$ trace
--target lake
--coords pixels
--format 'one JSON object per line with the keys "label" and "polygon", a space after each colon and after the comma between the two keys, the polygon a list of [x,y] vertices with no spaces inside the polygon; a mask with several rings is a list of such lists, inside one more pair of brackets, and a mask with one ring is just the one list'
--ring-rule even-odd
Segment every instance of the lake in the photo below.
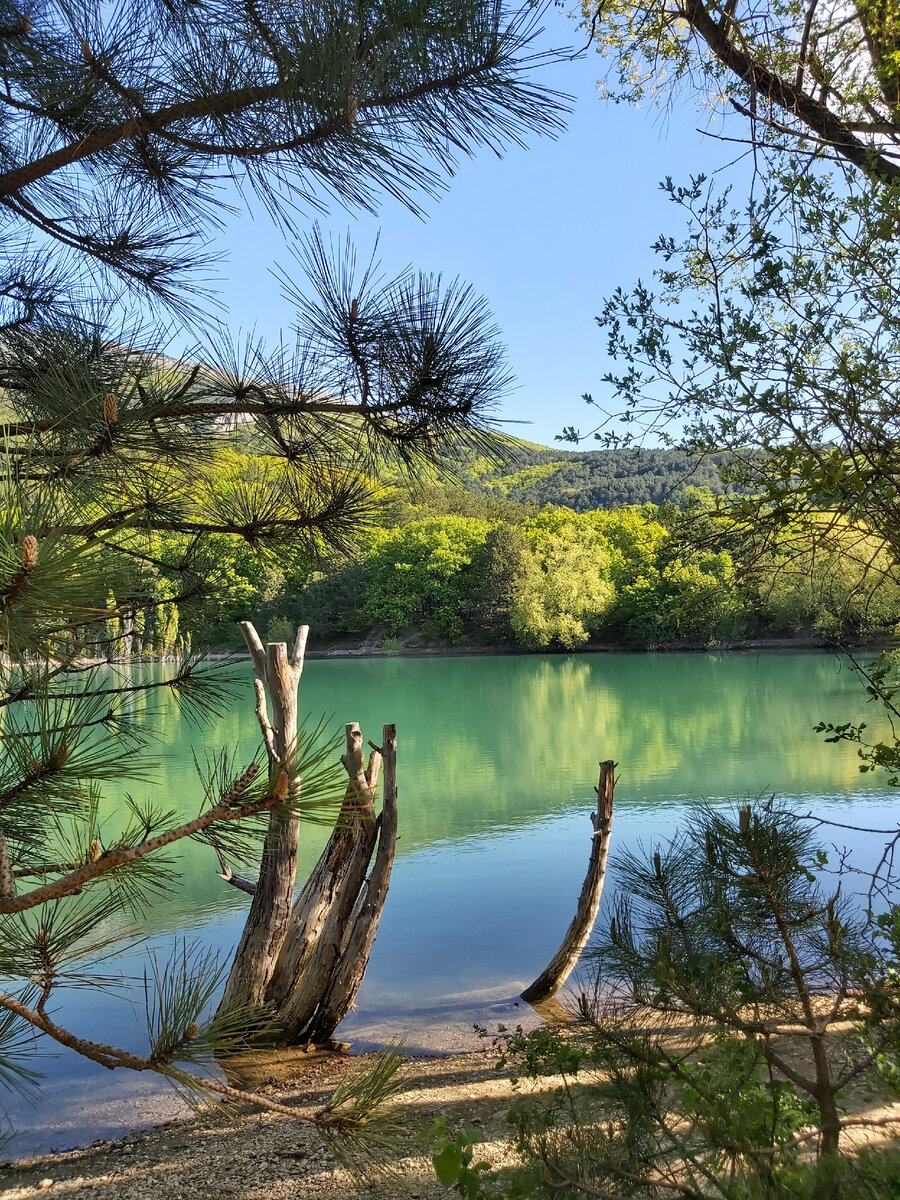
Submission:
{"label": "lake", "polygon": [[[467,1041],[472,1021],[516,1020],[515,998],[547,964],[572,916],[589,854],[598,760],[613,757],[620,765],[607,897],[614,891],[616,850],[670,835],[699,801],[727,802],[774,792],[825,817],[887,827],[895,820],[896,794],[860,772],[853,747],[826,745],[811,729],[818,720],[879,719],[847,665],[828,653],[610,654],[312,660],[305,666],[300,708],[317,720],[324,713],[338,735],[345,721],[359,720],[365,737],[379,743],[382,723],[397,724],[400,836],[391,890],[358,1005],[338,1034],[365,1049],[402,1035],[410,1052],[452,1048]],[[142,975],[150,950],[166,956],[178,939],[217,946],[226,955],[237,939],[250,898],[222,883],[213,853],[191,844],[180,857],[180,877],[157,903],[142,930],[145,940],[103,967],[114,979],[108,990],[61,992],[55,1013],[79,1033],[141,1049]],[[35,1106],[0,1095],[17,1131],[3,1157],[63,1148],[164,1119],[176,1110],[160,1081],[108,1072],[62,1050],[36,1064],[52,1082]],[[134,699],[134,716],[152,721],[161,737],[150,753],[161,761],[153,783],[122,783],[135,797],[152,793],[186,817],[196,813],[201,798],[193,759],[229,746],[241,761],[253,755],[258,743],[250,664],[238,666],[238,691],[222,719],[201,730],[187,724],[171,700],[150,716],[147,695]],[[302,831],[300,873],[310,870],[327,834],[312,825]],[[112,824],[122,796],[107,786],[104,801]]]}

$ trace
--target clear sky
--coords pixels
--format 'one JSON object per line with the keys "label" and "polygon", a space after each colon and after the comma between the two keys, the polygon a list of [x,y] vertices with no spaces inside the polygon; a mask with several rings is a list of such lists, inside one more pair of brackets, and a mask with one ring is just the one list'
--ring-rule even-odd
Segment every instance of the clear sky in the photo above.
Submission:
{"label": "clear sky", "polygon": [[[348,230],[366,258],[380,228],[379,257],[390,273],[408,266],[463,279],[487,298],[502,333],[516,384],[499,415],[531,424],[505,426],[513,434],[549,444],[565,424],[588,428],[591,414],[579,397],[586,391],[602,400],[603,337],[594,320],[605,294],[651,273],[653,256],[648,248],[660,232],[678,233],[679,216],[657,187],[667,174],[679,181],[733,159],[738,151],[699,131],[708,119],[688,100],[665,112],[609,103],[600,98],[596,84],[604,65],[592,49],[582,60],[558,64],[536,75],[539,80],[576,98],[567,131],[555,141],[534,138],[527,150],[511,149],[501,161],[489,153],[463,162],[446,195],[428,205],[429,216],[423,221],[387,198],[377,218],[354,215],[337,206],[322,222],[325,231],[342,237]],[[291,312],[269,270],[275,262],[292,265],[281,236],[262,212],[241,218],[227,231],[228,262],[221,268],[231,330],[255,328],[269,340],[291,325]],[[578,27],[553,8],[545,15],[546,42],[555,46],[577,43]]]}

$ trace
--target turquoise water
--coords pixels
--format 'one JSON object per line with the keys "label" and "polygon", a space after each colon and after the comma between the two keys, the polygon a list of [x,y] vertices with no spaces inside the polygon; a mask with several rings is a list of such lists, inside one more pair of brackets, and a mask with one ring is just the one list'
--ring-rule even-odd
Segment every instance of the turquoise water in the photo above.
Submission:
{"label": "turquoise water", "polygon": [[[465,1039],[472,1020],[509,1019],[516,996],[545,965],[571,918],[587,861],[598,760],[612,757],[620,764],[608,895],[614,890],[616,850],[669,835],[699,800],[723,801],[776,792],[806,811],[875,826],[894,822],[895,795],[861,774],[852,747],[825,745],[811,730],[816,721],[866,717],[874,730],[879,714],[866,706],[853,673],[828,654],[598,655],[310,661],[301,686],[301,712],[328,717],[337,735],[347,720],[360,720],[365,736],[379,742],[382,722],[397,724],[401,840],[385,914],[355,1011],[339,1033],[360,1048],[403,1034],[410,1051],[447,1048]],[[105,993],[72,991],[60,996],[57,1015],[80,1033],[141,1048],[142,991],[138,985],[150,949],[166,955],[179,938],[218,946],[226,956],[239,935],[249,898],[220,882],[213,854],[192,844],[179,860],[180,878],[156,905],[141,931],[144,940],[105,966],[118,982]],[[107,1072],[64,1052],[40,1062],[49,1082],[38,1105],[29,1108],[13,1096],[7,1106],[18,1132],[5,1155],[71,1146],[170,1115],[169,1100],[156,1081]],[[151,714],[135,702],[135,717],[152,721],[160,734],[153,794],[188,817],[201,802],[193,760],[226,745],[241,759],[254,754],[258,739],[249,666],[241,665],[235,695],[224,718],[201,731],[188,725],[173,704]],[[311,867],[327,835],[308,826],[301,841],[301,874]],[[122,796],[107,787],[105,802],[112,821]],[[151,791],[147,783],[129,786],[138,797]]]}

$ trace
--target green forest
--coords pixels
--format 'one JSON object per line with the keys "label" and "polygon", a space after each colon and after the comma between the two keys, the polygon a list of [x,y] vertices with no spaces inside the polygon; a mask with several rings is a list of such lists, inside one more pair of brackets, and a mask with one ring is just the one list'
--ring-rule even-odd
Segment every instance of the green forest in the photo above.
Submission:
{"label": "green forest", "polygon": [[680,503],[689,488],[707,488],[716,493],[728,490],[718,469],[727,457],[713,453],[699,458],[679,449],[626,448],[591,451],[569,451],[539,446],[519,439],[495,437],[489,453],[477,453],[462,447],[450,448],[446,458],[456,477],[470,490],[527,504],[564,506],[578,512],[630,505]]}
{"label": "green forest", "polygon": [[[371,524],[357,528],[349,544],[331,553],[312,542],[287,571],[272,555],[241,538],[219,535],[208,558],[206,603],[178,609],[177,574],[145,569],[141,585],[161,603],[134,619],[131,653],[157,655],[188,648],[240,649],[242,644],[236,622],[251,613],[269,640],[289,639],[299,623],[311,625],[311,647],[366,647],[371,651],[443,646],[570,650],[596,643],[638,649],[723,647],[754,638],[810,639],[821,643],[891,638],[900,615],[900,593],[880,540],[837,514],[783,524],[762,550],[721,506],[727,488],[714,461],[692,460],[684,451],[632,449],[566,453],[499,436],[481,440],[474,451],[459,442],[441,466],[372,483],[380,501]],[[272,475],[274,463],[238,434],[203,478],[224,504]],[[178,561],[187,540],[169,537],[161,560]],[[114,653],[122,653],[121,618],[114,618],[107,633]]]}

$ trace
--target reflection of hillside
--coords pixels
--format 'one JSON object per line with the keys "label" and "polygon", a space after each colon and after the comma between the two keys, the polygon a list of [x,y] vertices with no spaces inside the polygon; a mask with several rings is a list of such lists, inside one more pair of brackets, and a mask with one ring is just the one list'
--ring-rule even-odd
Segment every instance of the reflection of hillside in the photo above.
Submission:
{"label": "reflection of hillside", "polygon": [[[767,790],[795,793],[848,791],[861,782],[852,748],[823,745],[810,730],[818,718],[849,720],[863,708],[855,680],[828,655],[609,655],[314,661],[306,666],[300,708],[309,712],[360,721],[366,736],[377,742],[384,720],[397,723],[400,742],[401,855],[442,840],[456,841],[494,828],[522,826],[572,805],[590,803],[597,760],[613,756],[620,764],[619,805],[639,800],[644,805],[672,797],[741,796]],[[258,744],[249,667],[242,667],[243,693],[214,727],[198,730],[187,725],[173,703],[154,713],[158,698],[134,697],[134,716],[151,720],[161,736],[152,756],[163,752],[157,796],[185,816],[195,813],[201,799],[192,760],[225,745],[247,758]],[[245,909],[247,899],[220,883],[211,853],[191,844],[181,856],[182,878],[152,912],[153,929],[184,927],[203,919],[212,910]],[[323,830],[307,827],[301,845],[300,872],[308,872],[324,840]],[[117,801],[107,788],[110,818]],[[147,791],[140,783],[132,789],[139,796]]]}

